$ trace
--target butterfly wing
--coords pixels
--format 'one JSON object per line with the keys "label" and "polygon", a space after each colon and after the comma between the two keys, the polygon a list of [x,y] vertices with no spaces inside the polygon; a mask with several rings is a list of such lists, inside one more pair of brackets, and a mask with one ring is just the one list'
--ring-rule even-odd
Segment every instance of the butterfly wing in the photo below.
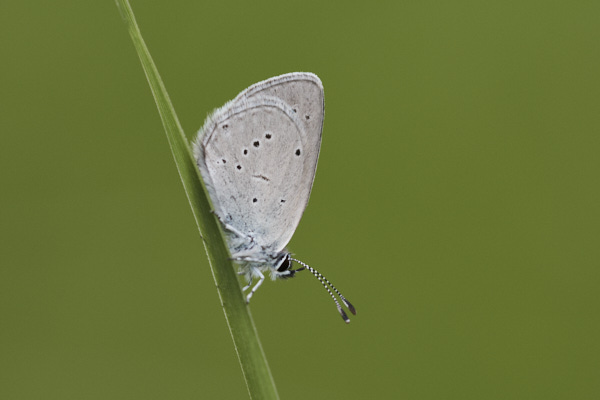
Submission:
{"label": "butterfly wing", "polygon": [[238,99],[225,105],[209,118],[200,132],[195,145],[195,151],[197,162],[208,189],[216,212],[223,221],[251,239],[256,245],[274,252],[280,252],[290,240],[298,224],[307,202],[313,178],[315,166],[306,161],[316,159],[309,156],[311,152],[303,143],[305,135],[303,124],[291,107],[277,97],[256,96],[251,98]]}
{"label": "butterfly wing", "polygon": [[268,79],[251,86],[212,115],[201,130],[194,146],[197,161],[210,193],[215,210],[221,219],[262,246],[276,252],[282,251],[291,238],[307,205],[317,165],[324,114],[324,97],[322,83],[316,75],[309,73],[291,73]]}

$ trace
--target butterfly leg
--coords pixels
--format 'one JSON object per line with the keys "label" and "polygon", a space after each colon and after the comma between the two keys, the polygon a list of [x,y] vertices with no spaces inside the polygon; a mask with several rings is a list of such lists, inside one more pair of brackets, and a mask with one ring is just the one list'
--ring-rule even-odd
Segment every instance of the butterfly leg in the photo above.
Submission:
{"label": "butterfly leg", "polygon": [[[259,277],[259,279],[257,283],[251,290],[249,294],[248,294],[246,298],[246,302],[249,303],[250,300],[253,295],[259,287],[260,287],[264,280],[264,275],[257,269],[253,270]],[[251,284],[251,283],[244,288],[245,289],[247,289]]]}
{"label": "butterfly leg", "polygon": [[[245,262],[262,263],[266,263],[270,260],[265,259],[261,259],[243,256],[239,256],[233,255],[231,259],[235,261]],[[240,274],[241,275],[244,273]]]}
{"label": "butterfly leg", "polygon": [[232,259],[236,261],[250,262],[259,263],[266,263],[270,261],[266,258],[258,258],[254,257],[260,252],[255,248],[248,248],[250,249],[241,250],[236,252],[232,254]]}
{"label": "butterfly leg", "polygon": [[223,220],[220,215],[213,211],[213,212],[217,217],[224,228],[228,231],[233,233],[237,236],[244,239],[251,240],[248,236],[234,227]]}

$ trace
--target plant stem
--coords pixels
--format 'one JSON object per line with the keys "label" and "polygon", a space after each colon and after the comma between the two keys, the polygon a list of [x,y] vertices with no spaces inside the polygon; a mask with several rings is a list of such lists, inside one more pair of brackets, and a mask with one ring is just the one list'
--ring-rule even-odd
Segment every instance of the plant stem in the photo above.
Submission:
{"label": "plant stem", "polygon": [[188,143],[161,78],[142,37],[128,0],[115,0],[126,23],[156,103],[183,186],[206,250],[211,270],[238,358],[251,399],[279,399],[277,391],[253,321],[239,284],[235,267],[230,258],[222,229],[215,215],[210,212],[213,208],[193,157]]}

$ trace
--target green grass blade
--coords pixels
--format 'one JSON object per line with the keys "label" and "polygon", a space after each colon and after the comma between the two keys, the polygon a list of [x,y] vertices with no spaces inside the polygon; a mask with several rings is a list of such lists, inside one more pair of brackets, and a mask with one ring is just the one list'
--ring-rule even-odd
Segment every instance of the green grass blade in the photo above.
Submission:
{"label": "green grass blade", "polygon": [[203,241],[217,289],[250,396],[254,399],[278,399],[278,394],[252,319],[239,285],[237,275],[226,246],[223,232],[215,215],[211,213],[212,207],[206,190],[194,161],[190,148],[158,71],[143,40],[128,0],[115,0],[126,23],[156,103],[178,171]]}

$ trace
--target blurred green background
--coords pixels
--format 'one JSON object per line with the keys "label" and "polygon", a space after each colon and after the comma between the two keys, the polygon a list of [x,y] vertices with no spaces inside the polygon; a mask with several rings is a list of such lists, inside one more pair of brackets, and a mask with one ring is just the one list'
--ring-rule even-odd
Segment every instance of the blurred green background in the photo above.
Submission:
{"label": "blurred green background", "polygon": [[[326,113],[322,150],[310,204],[289,247],[300,258],[325,274],[355,305],[359,314],[346,326],[322,286],[307,273],[287,282],[266,282],[250,305],[281,399],[394,398],[421,399],[591,399],[600,397],[600,23],[600,1],[534,1],[480,2],[463,0],[450,2],[246,2],[132,2],[133,10],[187,135],[192,138],[208,113],[254,82],[290,71],[310,71],[319,75],[325,86]],[[203,249],[151,95],[136,54],[114,1],[3,2],[0,6],[1,73],[0,120],[0,399],[244,399],[247,393]]]}

